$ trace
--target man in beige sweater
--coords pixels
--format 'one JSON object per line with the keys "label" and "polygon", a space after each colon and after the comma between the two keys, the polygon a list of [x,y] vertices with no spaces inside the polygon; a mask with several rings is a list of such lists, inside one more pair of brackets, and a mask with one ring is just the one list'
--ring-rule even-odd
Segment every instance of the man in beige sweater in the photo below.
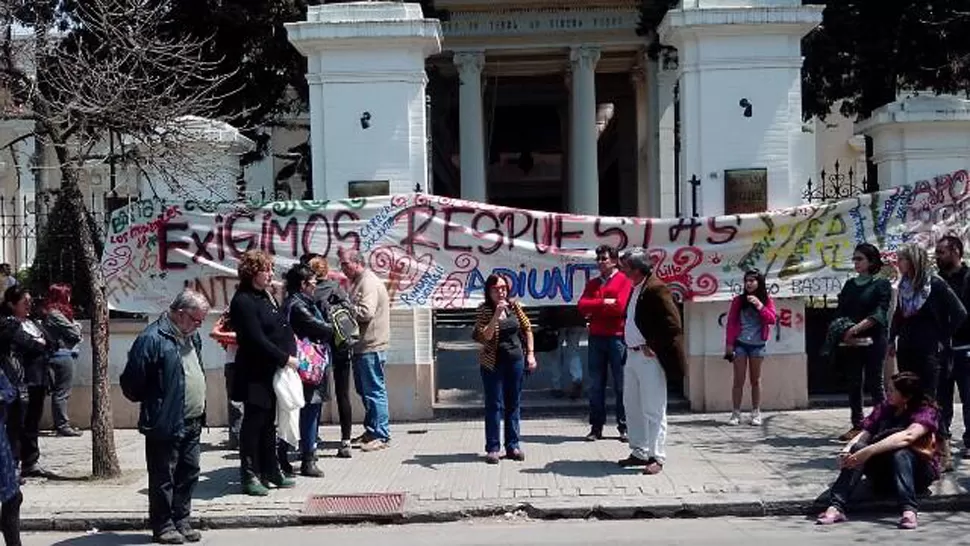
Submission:
{"label": "man in beige sweater", "polygon": [[341,269],[351,283],[349,293],[360,332],[360,339],[354,348],[353,363],[353,374],[356,391],[361,397],[365,411],[364,423],[365,433],[351,442],[365,451],[376,451],[389,447],[390,439],[388,402],[384,371],[390,331],[390,305],[388,292],[384,284],[373,271],[367,268],[359,252],[352,249],[342,249],[338,252]]}

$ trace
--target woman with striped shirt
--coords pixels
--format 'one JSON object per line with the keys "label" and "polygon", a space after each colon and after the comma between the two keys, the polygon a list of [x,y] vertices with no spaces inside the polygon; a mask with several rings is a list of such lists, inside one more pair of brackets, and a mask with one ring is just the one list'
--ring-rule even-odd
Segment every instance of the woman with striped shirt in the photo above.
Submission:
{"label": "woman with striped shirt", "polygon": [[480,362],[484,388],[485,404],[486,462],[493,465],[499,463],[501,442],[499,427],[504,417],[506,458],[518,461],[524,461],[524,454],[519,445],[520,400],[524,374],[533,372],[536,368],[531,324],[520,304],[508,299],[509,283],[504,277],[493,274],[485,282],[485,301],[479,306],[473,335],[473,339],[482,345],[480,352]]}

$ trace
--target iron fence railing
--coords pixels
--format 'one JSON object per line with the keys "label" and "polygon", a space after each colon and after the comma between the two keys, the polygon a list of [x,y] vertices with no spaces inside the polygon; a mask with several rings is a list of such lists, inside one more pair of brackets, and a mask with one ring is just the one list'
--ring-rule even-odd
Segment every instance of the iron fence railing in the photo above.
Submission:
{"label": "iron fence railing", "polygon": [[823,169],[820,173],[819,181],[808,180],[802,196],[804,201],[808,203],[815,203],[848,199],[867,193],[879,191],[878,184],[870,182],[866,176],[859,177],[852,167],[844,172],[838,160],[831,170]]}

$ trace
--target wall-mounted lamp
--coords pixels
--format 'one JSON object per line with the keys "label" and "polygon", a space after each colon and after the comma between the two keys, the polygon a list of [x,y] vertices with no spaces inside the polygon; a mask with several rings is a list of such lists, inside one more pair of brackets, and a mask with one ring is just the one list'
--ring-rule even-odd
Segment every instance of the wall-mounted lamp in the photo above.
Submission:
{"label": "wall-mounted lamp", "polygon": [[753,106],[751,102],[746,98],[742,98],[739,102],[739,106],[744,109],[743,112],[743,116],[747,118],[752,117],[753,113]]}
{"label": "wall-mounted lamp", "polygon": [[370,112],[366,111],[362,113],[360,118],[360,122],[362,129],[368,129],[370,126],[371,116]]}

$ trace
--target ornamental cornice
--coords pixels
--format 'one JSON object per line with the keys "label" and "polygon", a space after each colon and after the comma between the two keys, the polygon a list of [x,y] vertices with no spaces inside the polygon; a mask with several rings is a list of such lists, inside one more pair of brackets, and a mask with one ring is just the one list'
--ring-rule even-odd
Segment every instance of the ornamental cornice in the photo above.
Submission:
{"label": "ornamental cornice", "polygon": [[814,5],[791,7],[746,7],[672,10],[667,13],[657,30],[662,43],[677,46],[688,35],[792,34],[804,35],[821,23],[824,6]]}

